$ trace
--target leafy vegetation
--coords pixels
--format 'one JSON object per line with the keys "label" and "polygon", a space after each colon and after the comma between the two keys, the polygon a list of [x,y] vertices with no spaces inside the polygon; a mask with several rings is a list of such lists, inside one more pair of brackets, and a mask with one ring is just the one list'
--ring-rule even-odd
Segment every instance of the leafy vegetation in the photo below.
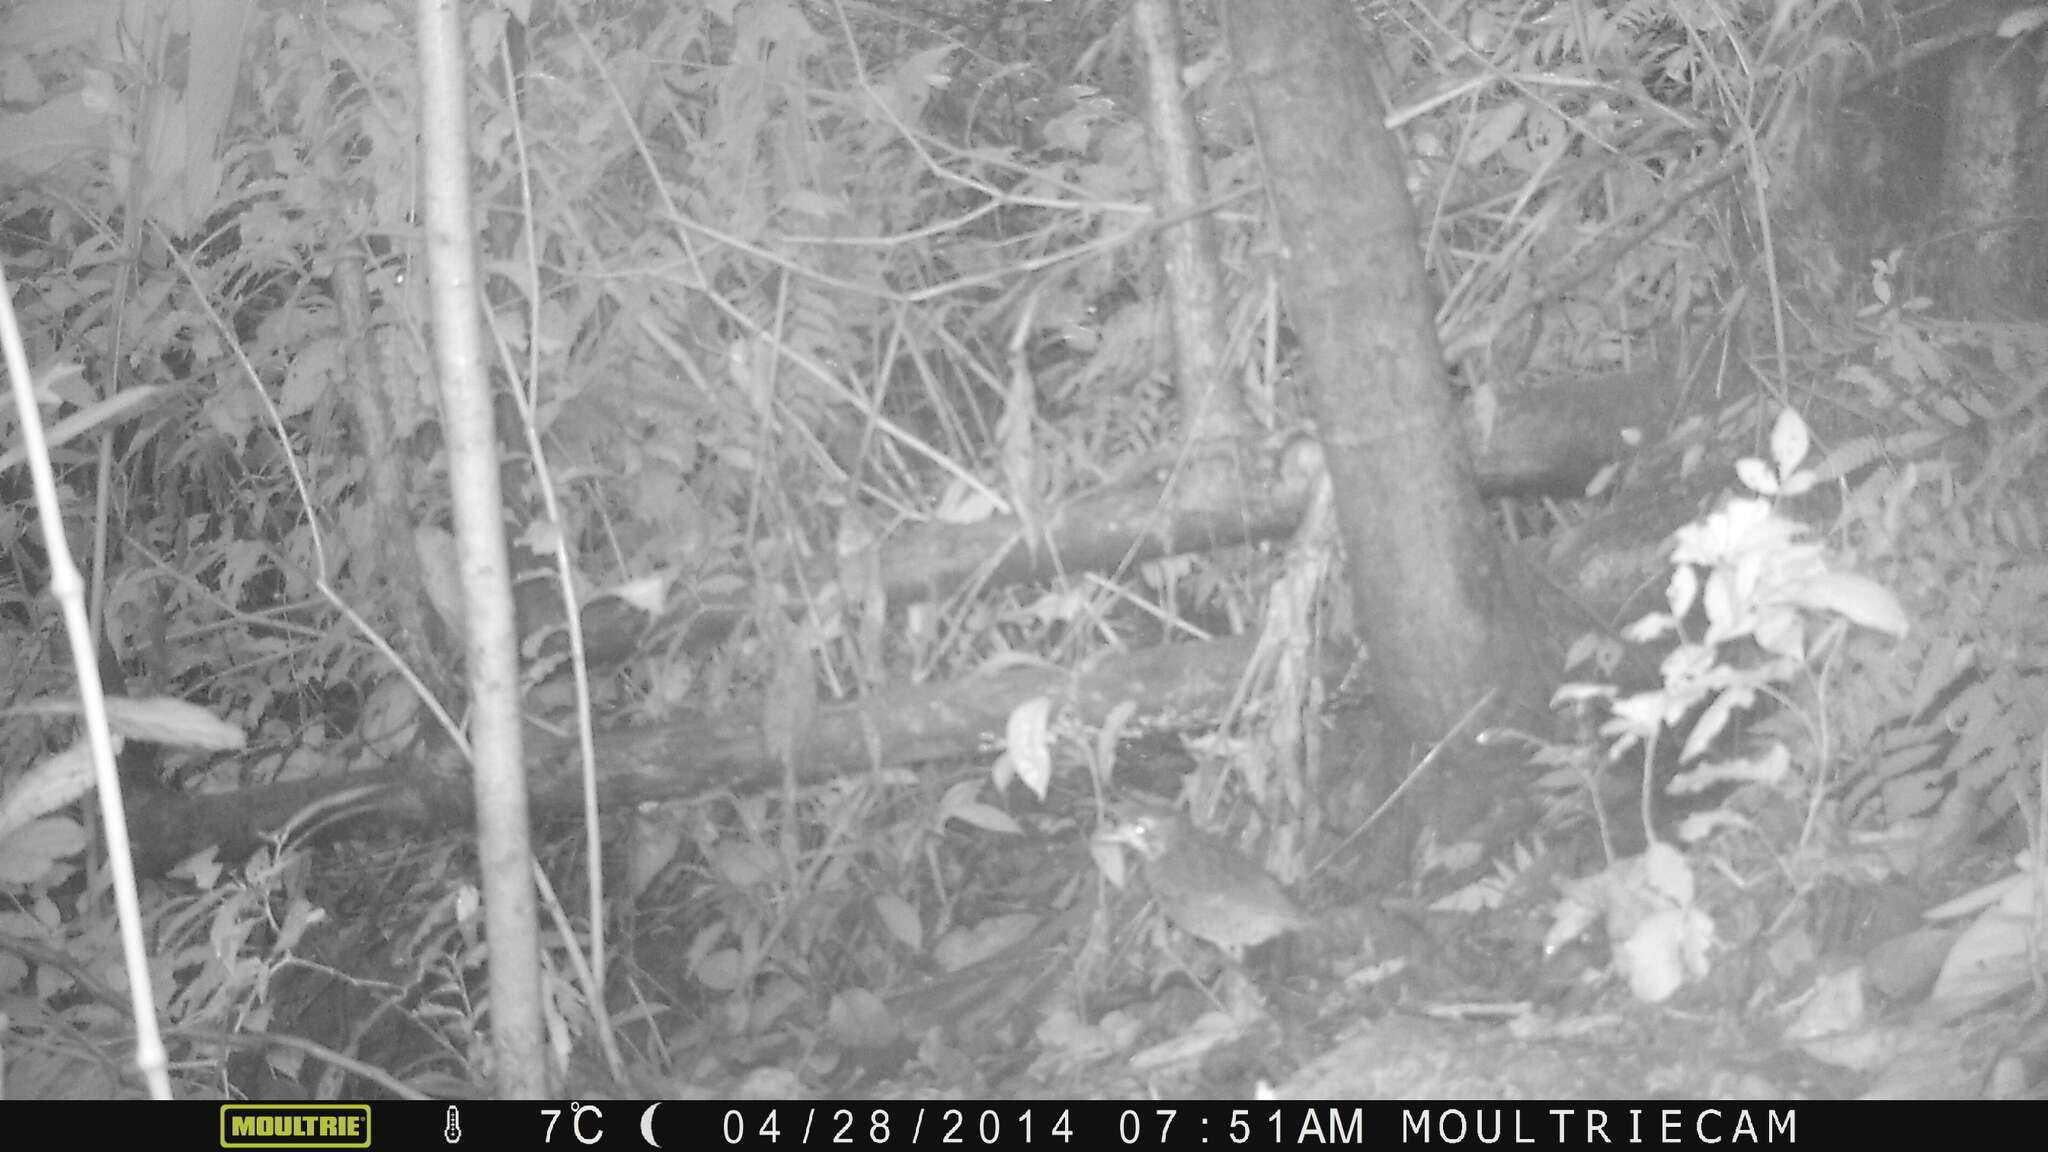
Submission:
{"label": "leafy vegetation", "polygon": [[[971,590],[888,614],[868,595],[876,555],[903,526],[1030,514],[1174,460],[1176,445],[1140,102],[1115,4],[879,8],[605,3],[483,6],[469,30],[483,274],[499,383],[532,399],[532,427],[506,414],[508,516],[530,559],[558,535],[574,564],[573,600],[658,587],[663,606],[743,602],[752,612],[716,651],[686,650],[678,611],[599,686],[610,724],[749,709],[793,742],[796,706],[1038,657],[1067,667],[1115,645],[1284,627],[1306,648],[1324,567],[1267,603],[1278,562],[1249,548],[1035,587]],[[1682,532],[1665,606],[1632,640],[1683,638],[1652,685],[1609,683],[1581,745],[1543,733],[1569,806],[1615,793],[1672,852],[1564,905],[1649,954],[1623,973],[1664,996],[1719,971],[1716,947],[1763,949],[1777,990],[1811,980],[1847,903],[1905,881],[1937,890],[1979,842],[2040,845],[2043,579],[2033,404],[2048,364],[2037,326],[1942,319],[1908,288],[1918,249],[1820,202],[1839,167],[1825,95],[1859,67],[1857,9],[1835,2],[1713,15],[1667,0],[1545,9],[1475,4],[1450,28],[1425,4],[1371,9],[1460,385],[1482,400],[1531,376],[1680,361],[1732,390],[1714,419],[1685,430],[1703,457],[1748,454],[1747,497]],[[57,452],[72,540],[111,537],[100,576],[105,637],[135,690],[191,700],[249,735],[236,758],[167,752],[160,773],[181,789],[222,790],[421,759],[433,722],[367,635],[392,637],[437,688],[455,672],[441,435],[417,258],[416,66],[402,9],[366,3],[252,14],[238,100],[209,126],[190,28],[136,27],[118,78],[82,30],[4,63],[9,101],[75,133],[64,162],[1,143],[0,247],[52,417],[152,387],[150,407],[110,427],[106,470],[85,438]],[[992,956],[1080,902],[1076,868],[1049,868],[1044,843],[1077,835],[1086,798],[1014,806],[977,764],[922,778],[895,767],[786,793],[727,793],[638,813],[610,868],[630,879],[616,908],[558,907],[547,949],[552,1043],[564,1070],[583,1075],[599,1024],[570,940],[609,921],[629,940],[612,1016],[642,1096],[732,1072],[685,1059],[717,1039],[737,1066],[774,1056],[813,1073],[885,1032],[981,1089],[913,1011],[879,993]],[[184,1088],[196,1093],[340,1090],[302,1047],[224,1047],[325,1009],[350,1025],[329,1038],[423,1090],[463,1091],[489,1076],[471,864],[454,834],[429,846],[350,845],[316,857],[297,833],[229,865],[201,859],[157,892],[149,918]],[[5,1012],[46,1048],[7,1061],[15,1095],[116,1094],[122,1013],[92,988],[117,954],[80,820],[0,831],[0,934],[68,957],[0,948]],[[1302,419],[1251,130],[1215,28],[1196,10],[1188,97],[1204,130],[1231,317],[1229,369],[1261,428],[1281,438]],[[0,688],[15,705],[72,691],[26,487],[0,471]],[[1283,682],[1199,752],[1208,794],[1308,797],[1319,691]],[[0,728],[0,787],[67,744],[65,726],[16,715]],[[1039,750],[1048,771],[1117,766],[1115,734],[1055,732]],[[530,704],[545,712],[563,656],[529,620]],[[2024,925],[1951,952],[2023,975]],[[404,460],[404,536],[374,500],[379,462]],[[169,160],[170,122],[218,146],[189,172]],[[1052,1066],[1082,1061],[1102,1035],[1047,1030]],[[1773,429],[1784,406],[1804,411],[1818,458]],[[1284,834],[1272,860],[1293,880],[1312,871]],[[1669,819],[1672,785],[1705,795],[1681,825]],[[1580,527],[1600,507],[1548,508],[1546,525]],[[561,497],[562,523],[543,524],[541,488]],[[822,557],[837,588],[803,583]]]}

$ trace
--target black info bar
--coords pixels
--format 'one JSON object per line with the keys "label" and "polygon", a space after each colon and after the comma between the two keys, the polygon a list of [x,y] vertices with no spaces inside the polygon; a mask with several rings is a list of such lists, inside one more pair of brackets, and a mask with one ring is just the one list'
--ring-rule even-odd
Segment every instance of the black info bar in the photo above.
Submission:
{"label": "black info bar", "polygon": [[1275,1147],[1636,1148],[1854,1147],[1955,1137],[1971,1132],[1966,1115],[2001,1106],[1935,1103],[1572,1101],[1527,1102],[1189,1101],[678,1101],[594,1100],[331,1103],[69,1102],[6,1104],[11,1130],[48,1134],[36,1147],[58,1147],[68,1129],[94,1141],[148,1150],[207,1149],[561,1149],[872,1148],[1223,1149]]}

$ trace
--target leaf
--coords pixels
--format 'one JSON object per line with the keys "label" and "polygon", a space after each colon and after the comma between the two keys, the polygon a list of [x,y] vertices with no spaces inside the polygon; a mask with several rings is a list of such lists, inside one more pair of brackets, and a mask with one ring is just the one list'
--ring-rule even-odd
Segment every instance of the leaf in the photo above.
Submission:
{"label": "leaf", "polygon": [[1681,455],[1680,479],[1689,479],[1698,469],[1704,457],[1706,448],[1705,444],[1693,444],[1686,447]]}
{"label": "leaf", "polygon": [[299,416],[309,411],[335,388],[342,375],[339,347],[333,340],[315,340],[295,352],[286,370],[278,401],[280,414],[287,419]]}
{"label": "leaf", "polygon": [[1725,828],[1747,829],[1754,826],[1752,822],[1741,814],[1724,807],[1719,807],[1691,813],[1680,820],[1674,831],[1678,841],[1687,844],[1696,844],[1713,836]]}
{"label": "leaf", "polygon": [[1646,742],[1657,734],[1664,724],[1669,702],[1662,693],[1646,692],[1614,701],[1611,717],[1600,727],[1601,736],[1610,738],[1621,737],[1629,738],[1610,752],[1617,755],[1638,742]]}
{"label": "leaf", "polygon": [[625,873],[625,894],[628,901],[638,898],[676,860],[688,838],[688,823],[682,806],[678,804],[648,803],[636,807],[632,814]]}
{"label": "leaf", "polygon": [[1789,476],[1805,458],[1810,448],[1810,439],[1807,427],[1797,411],[1788,407],[1782,411],[1773,428],[1771,439],[1771,450],[1780,478]]}
{"label": "leaf", "polygon": [[24,826],[73,802],[94,787],[94,777],[90,747],[83,739],[68,748],[39,762],[0,794],[0,845],[4,845],[11,831]]}
{"label": "leaf", "polygon": [[1590,903],[1568,897],[1559,902],[1552,911],[1553,921],[1543,941],[1543,949],[1546,954],[1553,954],[1580,938],[1599,920],[1602,911]]}
{"label": "leaf", "polygon": [[1646,888],[1674,905],[1683,906],[1690,905],[1694,899],[1695,882],[1691,868],[1685,856],[1670,845],[1659,841],[1653,841],[1641,856],[1642,876]]}
{"label": "leaf", "polygon": [[1768,652],[1796,660],[1803,658],[1806,652],[1804,619],[1799,613],[1788,608],[1776,607],[1763,612],[1751,630],[1756,643]]}
{"label": "leaf", "polygon": [[1743,457],[1736,462],[1736,472],[1738,477],[1747,488],[1762,495],[1776,495],[1778,490],[1778,482],[1776,477],[1764,462],[1754,457]]}
{"label": "leaf", "polygon": [[1815,609],[1836,613],[1861,626],[1898,638],[1904,638],[1909,628],[1909,621],[1897,598],[1887,589],[1873,580],[1851,573],[1825,573],[1805,580],[1792,594],[1796,602]]}
{"label": "leaf", "polygon": [[1095,757],[1091,768],[1102,776],[1102,783],[1107,783],[1114,766],[1117,747],[1126,726],[1137,711],[1137,703],[1133,700],[1124,700],[1114,707],[1104,719],[1095,739]]}
{"label": "leaf", "polygon": [[666,604],[670,578],[663,574],[656,574],[623,583],[611,589],[611,594],[628,605],[652,616],[660,614]]}
{"label": "leaf", "polygon": [[1621,474],[1621,465],[1610,462],[1600,468],[1588,483],[1584,496],[1591,499],[1605,494]]}
{"label": "leaf", "polygon": [[1501,407],[1498,391],[1490,384],[1482,384],[1471,391],[1472,415],[1478,429],[1478,444],[1474,450],[1483,452],[1490,445]]}
{"label": "leaf", "polygon": [[1626,939],[1615,943],[1614,964],[1628,982],[1632,995],[1644,1003],[1661,1003],[1689,981],[1704,978],[1708,973],[1707,952],[1713,941],[1713,922],[1697,909],[1687,908],[1661,911],[1643,920]]}
{"label": "leaf", "polygon": [[896,1014],[873,992],[860,988],[851,988],[834,994],[828,1008],[827,1023],[834,1038],[849,1048],[864,1049],[878,1048],[896,1040],[903,1032]]}
{"label": "leaf", "polygon": [[1758,756],[1711,762],[1691,768],[1674,776],[1666,786],[1666,792],[1672,796],[1695,795],[1722,784],[1762,784],[1775,786],[1791,773],[1790,750],[1781,742],[1774,742],[1768,750]]}
{"label": "leaf", "polygon": [[1627,627],[1622,636],[1631,643],[1640,644],[1650,643],[1677,630],[1677,620],[1667,613],[1653,613],[1644,616]]}
{"label": "leaf", "polygon": [[[1568,648],[1565,665],[1568,672],[1592,660],[1602,644],[1603,639],[1598,633],[1589,632],[1580,634]],[[1553,707],[1558,700],[1554,696]]]}
{"label": "leaf", "polygon": [[270,1068],[288,1080],[296,1081],[303,1067],[307,1054],[303,1050],[291,1048],[273,1047],[266,1051],[266,1060]]}
{"label": "leaf", "polygon": [[2044,900],[2048,900],[2048,871],[2029,875],[2024,871],[2001,883],[1998,902],[1978,916],[1956,941],[1944,963],[1929,998],[1933,1004],[1960,1009],[1980,1005],[2027,984],[2032,977],[2031,956],[2048,946],[2048,923],[2038,914]]}
{"label": "leaf", "polygon": [[812,217],[818,220],[827,220],[844,211],[846,207],[842,199],[828,196],[811,189],[795,188],[783,193],[783,206],[793,212]]}
{"label": "leaf", "polygon": [[914,122],[921,118],[933,90],[946,88],[953,78],[946,66],[948,57],[957,50],[956,44],[944,43],[911,55],[897,65],[884,88],[897,115],[907,121]]}
{"label": "leaf", "polygon": [[1047,144],[1076,155],[1087,155],[1092,134],[1092,124],[1098,117],[1086,104],[1077,104],[1046,122],[1043,128],[1043,137]]}
{"label": "leaf", "polygon": [[1709,575],[1701,604],[1709,625],[1703,643],[1710,645],[1721,643],[1742,635],[1748,630],[1746,614],[1743,610],[1747,602],[1737,586],[1737,577],[1724,569],[1717,569]]}
{"label": "leaf", "polygon": [[1117,890],[1125,887],[1126,877],[1124,845],[1104,839],[1100,834],[1089,840],[1089,850],[1091,858],[1108,883]]}
{"label": "leaf", "polygon": [[964,779],[949,788],[937,807],[936,817],[941,825],[949,819],[957,819],[988,831],[1006,834],[1021,834],[1022,829],[1009,814],[980,801],[978,797],[981,781],[974,779]]}
{"label": "leaf", "polygon": [[994,516],[1008,513],[1008,503],[985,484],[956,476],[947,485],[941,495],[933,517],[939,524],[960,525],[983,523]]}
{"label": "leaf", "polygon": [[1051,773],[1049,732],[1052,698],[1042,695],[1022,702],[1011,712],[1006,725],[1006,749],[1001,762],[1042,801],[1047,792]]}
{"label": "leaf", "polygon": [[1705,753],[1713,740],[1720,735],[1733,715],[1735,701],[1733,693],[1722,693],[1705,709],[1687,737],[1680,758],[1680,763],[1689,763]]}
{"label": "leaf", "polygon": [[1673,562],[1697,564],[1712,567],[1727,563],[1730,559],[1795,537],[1800,528],[1774,515],[1768,501],[1752,498],[1731,499],[1719,509],[1702,519],[1683,526],[1674,533]]}
{"label": "leaf", "polygon": [[111,697],[105,702],[110,725],[124,736],[153,743],[211,751],[231,751],[246,747],[246,735],[241,729],[218,718],[203,707],[170,697],[129,698]]}
{"label": "leaf", "polygon": [[170,875],[189,880],[200,892],[212,892],[226,869],[216,858],[219,850],[219,845],[210,845],[181,861],[170,870]]}
{"label": "leaf", "polygon": [[825,1011],[825,1025],[831,1029],[831,1037],[856,1050],[870,1050],[891,1043],[903,1034],[903,1026],[885,1000],[864,988],[849,988],[831,995],[831,1002]]}
{"label": "leaf", "polygon": [[1020,912],[991,917],[971,926],[962,926],[946,933],[932,948],[932,956],[945,972],[955,972],[996,955],[1024,941],[1043,924],[1043,916]]}
{"label": "leaf", "polygon": [[1836,972],[1817,976],[1812,991],[1795,1019],[1785,1030],[1785,1040],[1802,1045],[1810,1041],[1826,1041],[1852,1034],[1866,1020],[1865,973],[1860,967],[1849,967]]}
{"label": "leaf", "polygon": [[1966,428],[1971,425],[1972,415],[1968,409],[1954,398],[1944,394],[1936,393],[1928,400],[1940,416],[1958,428]]}
{"label": "leaf", "polygon": [[1711,645],[1700,643],[1681,643],[1665,656],[1658,668],[1664,686],[1658,694],[1672,699],[1671,720],[1695,703],[1705,689],[1703,683],[1717,665],[1719,652]]}
{"label": "leaf", "polygon": [[707,855],[707,862],[715,874],[738,889],[748,889],[771,880],[780,873],[779,860],[775,853],[764,845],[728,839],[719,843]]}
{"label": "leaf", "polygon": [[1561,705],[1580,705],[1592,702],[1604,702],[1614,698],[1619,690],[1612,685],[1572,682],[1560,686],[1554,693],[1551,702],[1553,710]]}
{"label": "leaf", "polygon": [[[49,426],[44,432],[45,448],[54,449],[100,426],[129,418],[177,394],[177,389],[165,386],[151,385],[126,389],[107,401],[90,404]],[[0,453],[0,474],[26,459],[26,448],[17,446]],[[76,373],[76,365],[67,365],[50,371],[54,374],[66,369]],[[4,151],[0,151],[0,160],[6,159]],[[7,119],[0,116],[0,124]],[[50,376],[45,381],[55,382]]]}
{"label": "leaf", "polygon": [[35,821],[17,829],[0,840],[0,885],[20,887],[32,884],[44,878],[57,861],[82,851],[85,844],[84,830],[77,822],[66,817],[53,817]]}
{"label": "leaf", "polygon": [[1951,899],[1922,913],[1924,919],[1936,923],[1968,916],[1999,904],[2011,898],[2015,892],[2024,894],[2028,888],[2024,857],[2020,863],[2020,870],[1983,885],[1965,894]]}
{"label": "leaf", "polygon": [[1469,165],[1475,165],[1489,158],[1508,142],[1522,126],[1527,111],[1525,103],[1517,100],[1498,105],[1483,115],[1466,140],[1462,160]]}
{"label": "leaf", "polygon": [[919,952],[923,951],[921,919],[915,907],[895,894],[880,894],[875,897],[875,907],[885,926],[896,939],[912,950]]}
{"label": "leaf", "polygon": [[2036,5],[2008,13],[1998,23],[1995,33],[1998,38],[2011,40],[2027,36],[2048,22],[2048,6]]}
{"label": "leaf", "polygon": [[1682,564],[1675,568],[1667,589],[1667,601],[1670,608],[1670,614],[1674,621],[1684,619],[1690,612],[1698,594],[1699,582],[1697,570],[1691,564]]}
{"label": "leaf", "polygon": [[442,623],[457,637],[466,635],[466,596],[461,583],[456,545],[451,534],[435,526],[424,525],[414,530],[414,546],[422,583],[428,601]]}
{"label": "leaf", "polygon": [[715,991],[730,991],[737,987],[744,969],[739,952],[731,947],[709,953],[692,966],[692,975],[704,986]]}

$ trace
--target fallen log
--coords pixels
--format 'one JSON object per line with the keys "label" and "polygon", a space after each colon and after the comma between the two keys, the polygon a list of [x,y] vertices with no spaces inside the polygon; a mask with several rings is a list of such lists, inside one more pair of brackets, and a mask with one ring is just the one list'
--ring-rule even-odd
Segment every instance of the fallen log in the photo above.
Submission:
{"label": "fallen log", "polygon": [[[863,700],[819,704],[793,758],[797,778],[810,781],[876,766],[970,759],[996,750],[1010,712],[1033,696],[1053,696],[1083,723],[1098,724],[1120,702],[1134,703],[1133,733],[1195,730],[1212,724],[1226,707],[1252,653],[1252,640],[1237,638],[1105,654],[1079,670],[1024,666],[947,683],[885,691]],[[1084,571],[1118,571],[1155,558],[1277,539],[1294,530],[1307,498],[1303,485],[1246,492],[1231,507],[1174,507],[1163,483],[1148,481],[1105,489],[1069,503],[1046,518],[1039,548],[1029,548],[1017,520],[1002,517],[971,525],[919,525],[890,537],[881,553],[881,582],[892,605],[943,596],[965,587],[1004,586]],[[346,836],[369,828],[427,833],[468,825],[471,817],[466,771],[449,747],[397,765],[228,793],[155,797],[140,816],[138,856],[154,872],[214,842],[229,856],[244,854],[304,810],[348,797],[351,816],[327,824],[328,835]],[[1595,473],[1626,451],[1626,429],[1658,426],[1670,390],[1638,372],[1582,379],[1506,396],[1485,430],[1468,403],[1467,427],[1482,490],[1492,495],[1578,494]],[[686,797],[717,788],[744,790],[780,782],[782,769],[757,705],[720,714],[603,733],[596,742],[601,798],[607,805]],[[685,649],[702,649],[725,638],[752,606],[676,603],[659,620],[608,597],[585,608],[586,641],[596,664],[614,663],[633,654],[655,628],[681,628]],[[572,744],[534,730],[528,741],[529,785],[538,817],[574,815],[581,800]],[[821,568],[810,588],[828,588],[835,574]]]}
{"label": "fallen log", "polygon": [[[922,523],[892,534],[880,550],[880,583],[890,605],[940,598],[967,587],[995,588],[1085,572],[1118,572],[1157,558],[1280,539],[1295,529],[1309,493],[1302,485],[1245,492],[1229,506],[1177,506],[1163,481],[1150,477],[1079,497],[1046,516],[1035,545],[1014,516],[967,524]],[[1599,471],[1663,430],[1676,390],[1654,369],[1554,381],[1500,394],[1487,421],[1469,398],[1461,407],[1479,488],[1486,497],[1579,497]],[[634,655],[651,631],[679,631],[682,651],[699,653],[720,643],[759,603],[751,595],[709,603],[684,596],[657,619],[615,597],[599,597],[584,608],[582,624],[592,664],[609,665]],[[559,598],[538,584],[522,604],[522,631],[531,635],[537,621],[559,618]],[[838,573],[822,563],[807,574],[802,586],[815,590],[834,586]],[[1282,474],[1276,462],[1260,461],[1269,476]],[[1248,445],[1241,459],[1256,459],[1257,448]]]}
{"label": "fallen log", "polygon": [[[999,750],[1008,716],[1021,704],[1044,695],[1082,725],[1098,725],[1125,702],[1136,706],[1124,729],[1132,737],[1206,727],[1227,707],[1254,653],[1254,640],[1236,639],[1106,653],[1074,671],[1043,665],[1018,666],[944,683],[882,692],[866,699],[818,705],[807,730],[798,734],[792,767],[799,781],[813,782],[853,771],[987,757]],[[334,818],[317,821],[328,838],[387,831],[427,834],[469,826],[472,814],[466,766],[442,740],[401,762],[376,769],[210,794],[160,795],[134,813],[138,868],[155,873],[212,844],[221,844],[223,859],[244,857],[273,832],[315,810],[337,809]],[[781,782],[783,769],[758,705],[599,734],[596,745],[600,800],[607,809],[643,801],[681,799],[715,790],[747,791]],[[581,778],[573,741],[529,729],[527,748],[528,780],[536,819],[574,819],[581,811]],[[1342,673],[1341,660],[1333,656],[1330,671]]]}

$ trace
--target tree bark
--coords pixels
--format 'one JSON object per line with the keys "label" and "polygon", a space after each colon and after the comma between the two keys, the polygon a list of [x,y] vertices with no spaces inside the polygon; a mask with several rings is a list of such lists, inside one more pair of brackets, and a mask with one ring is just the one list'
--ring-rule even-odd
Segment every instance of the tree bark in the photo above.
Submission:
{"label": "tree bark", "polygon": [[[1231,45],[1243,74],[1285,249],[1283,295],[1311,371],[1316,415],[1335,494],[1356,613],[1369,652],[1372,684],[1388,719],[1420,743],[1443,736],[1482,698],[1529,703],[1540,692],[1535,642],[1520,626],[1530,619],[1505,572],[1497,534],[1481,502],[1469,451],[1459,431],[1400,151],[1384,124],[1384,109],[1370,76],[1371,52],[1360,21],[1341,0],[1236,0],[1229,7]],[[1448,788],[1437,799],[1477,798],[1485,789]],[[1453,825],[1470,813],[1443,812]]]}
{"label": "tree bark", "polygon": [[[1180,392],[1187,436],[1193,445],[1224,443],[1242,435],[1247,425],[1239,396],[1224,376],[1222,288],[1212,221],[1203,212],[1209,198],[1199,134],[1182,80],[1183,68],[1178,0],[1136,0],[1131,13],[1134,32],[1146,62],[1147,117],[1153,170],[1156,178],[1155,206],[1163,216],[1180,220],[1163,231],[1161,238],[1167,295],[1171,298],[1177,386]],[[1229,490],[1227,473],[1236,458],[1222,453],[1197,462],[1196,494]]]}
{"label": "tree bark", "polygon": [[1938,222],[1949,232],[1941,237],[1949,300],[1958,315],[1975,318],[2005,313],[2020,296],[2020,243],[2030,232],[2024,223],[2031,210],[2023,203],[2021,170],[2023,123],[2038,71],[2009,41],[1988,37],[1964,45],[1951,58],[1940,172]]}

